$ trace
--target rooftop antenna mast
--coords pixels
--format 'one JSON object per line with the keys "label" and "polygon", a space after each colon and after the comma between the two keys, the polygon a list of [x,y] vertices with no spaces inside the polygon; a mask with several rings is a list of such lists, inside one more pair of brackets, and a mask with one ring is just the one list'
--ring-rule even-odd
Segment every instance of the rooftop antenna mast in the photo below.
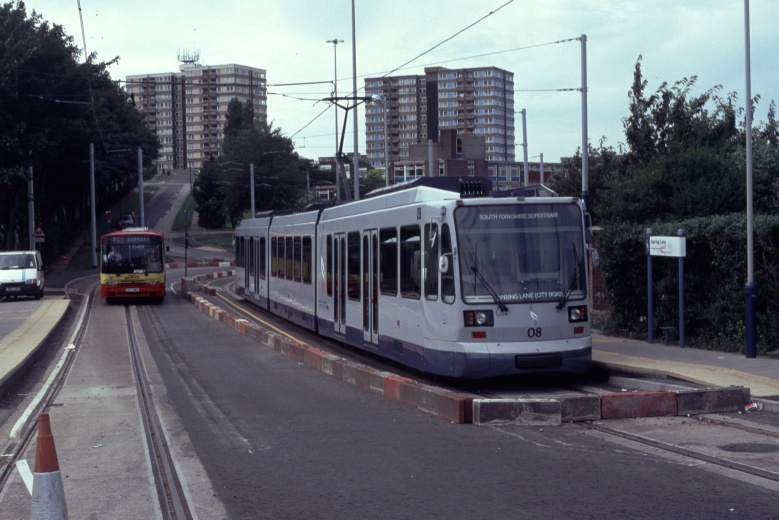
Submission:
{"label": "rooftop antenna mast", "polygon": [[191,51],[188,48],[183,50],[177,50],[177,55],[178,61],[182,63],[187,65],[191,65],[199,63],[200,59],[200,49],[195,49]]}

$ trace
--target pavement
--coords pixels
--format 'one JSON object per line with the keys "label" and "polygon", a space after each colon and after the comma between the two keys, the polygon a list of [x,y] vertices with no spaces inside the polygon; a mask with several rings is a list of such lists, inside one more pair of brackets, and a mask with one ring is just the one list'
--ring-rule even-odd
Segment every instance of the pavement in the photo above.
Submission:
{"label": "pavement", "polygon": [[[182,281],[181,294],[205,315],[228,326],[225,335],[237,333],[251,336],[258,342],[329,376],[452,422],[481,425],[551,426],[570,421],[594,421],[625,418],[745,411],[752,403],[762,405],[762,413],[779,413],[779,359],[760,357],[749,360],[742,355],[674,346],[593,334],[593,359],[596,367],[606,367],[615,374],[609,382],[620,386],[622,377],[640,373],[651,376],[647,388],[588,395],[566,395],[542,398],[483,399],[475,395],[437,387],[346,360],[312,346],[299,344],[271,331],[265,330],[218,307],[205,280],[234,274],[229,271],[217,271]],[[149,469],[145,435],[138,420],[128,352],[124,349],[110,348],[95,338],[120,332],[100,330],[85,339],[51,415],[59,455],[68,472],[64,479],[70,517],[110,517],[161,518],[153,480]],[[34,361],[38,350],[67,314],[69,301],[64,298],[64,287],[70,280],[97,272],[69,272],[68,261],[78,251],[72,251],[49,269],[45,299],[0,300],[0,396],[9,391],[17,377]],[[20,467],[19,475],[1,497],[0,519],[24,517],[29,510],[29,468],[26,477]],[[226,518],[216,501],[210,500],[195,505],[199,518]],[[209,482],[187,482],[193,497],[213,497]],[[185,433],[173,426],[170,445],[187,446],[180,438]],[[29,449],[24,462],[28,468],[37,462],[34,448]],[[98,329],[112,322],[95,317]],[[198,465],[194,475],[205,473]],[[195,459],[184,463],[200,465]]]}

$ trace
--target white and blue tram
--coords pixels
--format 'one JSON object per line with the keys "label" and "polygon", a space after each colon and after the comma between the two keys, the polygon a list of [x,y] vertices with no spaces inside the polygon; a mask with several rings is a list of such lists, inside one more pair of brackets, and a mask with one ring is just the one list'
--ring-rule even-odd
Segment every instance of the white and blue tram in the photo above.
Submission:
{"label": "white and blue tram", "polygon": [[582,201],[575,197],[527,196],[513,192],[491,192],[487,179],[426,178],[390,188],[375,196],[329,208],[293,214],[270,214],[242,221],[235,234],[237,285],[245,298],[274,313],[314,331],[428,373],[461,378],[480,378],[536,372],[563,371],[583,372],[589,369],[592,355],[588,299],[588,221]]}

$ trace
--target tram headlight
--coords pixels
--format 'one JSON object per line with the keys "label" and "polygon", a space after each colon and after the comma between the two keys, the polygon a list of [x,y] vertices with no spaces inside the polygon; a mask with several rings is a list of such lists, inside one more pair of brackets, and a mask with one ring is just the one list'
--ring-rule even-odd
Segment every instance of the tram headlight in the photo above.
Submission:
{"label": "tram headlight", "polygon": [[573,306],[568,308],[569,323],[584,322],[588,320],[587,306]]}
{"label": "tram headlight", "polygon": [[494,316],[492,310],[478,310],[474,311],[464,311],[464,327],[490,327],[494,326]]}

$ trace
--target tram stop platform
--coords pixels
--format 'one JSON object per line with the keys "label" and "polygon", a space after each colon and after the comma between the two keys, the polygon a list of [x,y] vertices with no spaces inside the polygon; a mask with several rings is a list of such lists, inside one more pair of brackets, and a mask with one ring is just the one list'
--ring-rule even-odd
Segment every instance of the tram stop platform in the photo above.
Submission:
{"label": "tram stop platform", "polygon": [[[767,412],[779,413],[779,358],[760,357],[749,359],[742,354],[720,352],[627,339],[593,334],[593,359],[595,367],[604,367],[614,372],[667,378],[694,383],[698,388],[737,390],[729,399],[739,401],[738,406],[742,411],[746,405],[756,403]],[[51,289],[43,300],[0,300],[0,395],[6,393],[18,374],[35,358],[35,353],[64,316],[69,302],[59,297],[65,290],[56,288],[59,282],[63,288],[66,280],[52,276],[46,283]],[[368,381],[366,385],[376,392],[378,384],[384,394],[388,394],[386,385],[392,385],[397,399],[408,402],[407,391],[415,392],[421,408],[429,412],[420,402],[430,398],[431,387],[413,382],[404,388],[403,378],[384,373],[377,375],[375,370],[368,370],[364,376]],[[265,336],[265,342],[289,356],[297,356],[302,361],[314,359],[310,364],[333,375],[331,370],[322,368],[322,356],[326,354],[312,347],[273,345],[274,340]],[[230,325],[231,318],[223,311],[214,312],[213,305],[194,302],[204,312],[247,335],[249,327]],[[459,408],[474,406],[474,410],[453,419],[459,422],[480,422],[476,409],[477,395],[460,399]],[[358,385],[354,367],[350,367],[341,378]],[[723,411],[704,403],[700,408],[700,413]],[[605,419],[605,415],[577,415],[573,417]],[[639,417],[645,412],[640,409],[632,415]],[[605,406],[602,398],[596,406]],[[419,386],[425,386],[424,392],[418,391]],[[188,296],[193,301],[193,293]]]}

